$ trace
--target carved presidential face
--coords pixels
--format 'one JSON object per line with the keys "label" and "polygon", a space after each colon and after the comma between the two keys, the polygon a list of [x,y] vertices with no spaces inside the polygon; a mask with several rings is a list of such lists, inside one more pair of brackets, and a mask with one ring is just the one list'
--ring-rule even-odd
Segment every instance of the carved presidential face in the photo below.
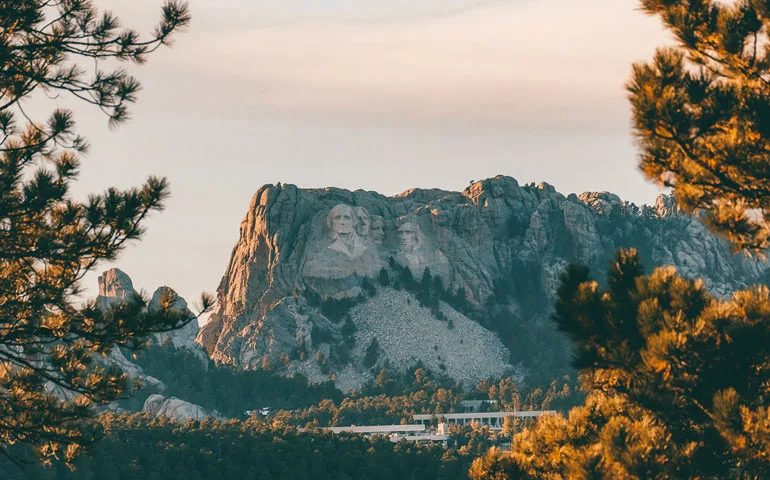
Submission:
{"label": "carved presidential face", "polygon": [[382,217],[376,215],[371,217],[371,224],[370,235],[372,240],[374,244],[379,245],[383,244],[384,238],[384,221]]}
{"label": "carved presidential face", "polygon": [[330,211],[328,217],[329,228],[337,235],[348,235],[354,233],[354,215],[351,207],[343,204],[339,204]]}
{"label": "carved presidential face", "polygon": [[371,224],[369,212],[365,208],[361,207],[355,207],[354,211],[356,216],[356,231],[358,235],[364,237],[368,236],[370,232],[370,228]]}
{"label": "carved presidential face", "polygon": [[417,247],[418,237],[418,228],[416,224],[410,222],[406,222],[399,227],[398,232],[399,239],[401,250],[406,251],[413,251]]}

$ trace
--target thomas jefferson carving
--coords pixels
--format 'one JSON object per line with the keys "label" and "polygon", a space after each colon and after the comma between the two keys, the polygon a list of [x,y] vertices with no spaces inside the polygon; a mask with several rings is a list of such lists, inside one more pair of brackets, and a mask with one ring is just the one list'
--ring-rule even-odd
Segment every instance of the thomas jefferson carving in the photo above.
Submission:
{"label": "thomas jefferson carving", "polygon": [[429,245],[417,222],[412,219],[405,219],[398,227],[397,232],[398,248],[395,257],[398,263],[408,267],[414,275],[420,275],[426,266],[435,274],[443,274],[448,272],[448,261],[444,255],[437,246]]}
{"label": "thomas jefferson carving", "polygon": [[401,224],[398,229],[399,252],[406,261],[406,265],[413,270],[419,266],[422,262],[421,248],[423,244],[423,237],[418,225],[415,223],[408,221]]}

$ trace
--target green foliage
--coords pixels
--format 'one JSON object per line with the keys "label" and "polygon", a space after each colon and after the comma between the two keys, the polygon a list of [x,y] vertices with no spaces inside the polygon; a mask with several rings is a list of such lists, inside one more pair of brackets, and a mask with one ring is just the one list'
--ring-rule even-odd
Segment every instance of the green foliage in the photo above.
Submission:
{"label": "green foliage", "polygon": [[341,332],[344,338],[344,343],[348,348],[352,348],[355,343],[355,337],[354,335],[357,329],[350,316],[349,315],[345,317],[345,321],[341,330]]}
{"label": "green foliage", "polygon": [[651,62],[634,65],[633,75],[627,86],[633,110],[633,128],[642,151],[641,168],[646,176],[659,184],[672,187],[680,207],[689,212],[698,211],[712,228],[724,234],[736,247],[761,251],[770,245],[770,224],[767,220],[770,209],[770,99],[768,29],[770,25],[770,9],[767,2],[756,0],[725,2],[702,0],[641,0],[642,8],[648,14],[658,16],[677,41],[677,47],[660,48]]}
{"label": "green foliage", "polygon": [[[451,302],[452,298],[443,286],[443,281],[439,275],[433,276],[429,268],[425,268],[419,282],[415,281],[408,267],[398,265],[391,257],[390,267],[398,276],[398,280],[391,285],[397,290],[403,289],[413,294],[421,306],[430,309],[434,317],[439,320],[444,321],[448,320],[447,316],[441,311],[440,305],[440,301]],[[390,285],[390,276],[389,271],[383,268],[380,272],[381,285]]]}
{"label": "green foliage", "polygon": [[[607,289],[603,293],[584,267],[570,267],[560,290],[556,320],[577,345],[575,362],[590,393],[586,405],[572,410],[568,418],[553,416],[516,436],[511,454],[494,451],[473,463],[471,478],[766,478],[769,474],[767,456],[770,434],[767,423],[768,350],[770,295],[766,287],[736,293],[730,301],[718,302],[698,284],[677,277],[671,269],[658,269],[651,276],[643,277],[637,253],[621,251],[608,277]],[[738,248],[761,250],[770,246],[770,228],[767,220],[770,192],[768,178],[770,126],[768,31],[770,11],[766,2],[741,0],[735,2],[642,0],[644,11],[660,17],[679,42],[679,47],[660,49],[652,63],[636,65],[628,88],[634,112],[634,130],[642,149],[641,168],[647,177],[673,189],[678,205],[687,212],[698,212],[713,229],[724,234]]]}
{"label": "green foliage", "polygon": [[562,280],[555,318],[558,324],[576,344],[575,365],[580,368],[582,385],[590,393],[585,406],[574,408],[567,418],[553,415],[515,437],[510,458],[531,478],[769,478],[770,466],[766,453],[770,442],[768,398],[770,390],[770,289],[764,286],[736,293],[724,302],[711,297],[702,284],[678,277],[673,268],[660,268],[645,276],[634,251],[620,251],[610,272],[607,289],[602,290],[583,267],[570,267]]}
{"label": "green foliage", "polygon": [[474,460],[468,475],[473,480],[503,480],[510,479],[527,478],[509,456],[497,448],[493,447],[486,452],[485,455]]}
{"label": "green foliage", "polygon": [[362,290],[369,296],[372,297],[377,294],[376,293],[376,287],[368,277],[364,277],[361,282],[361,286]]}
{"label": "green foliage", "polygon": [[[297,339],[298,346],[291,352],[293,354],[289,357],[295,360],[305,361],[307,354],[307,347],[304,336],[302,336]],[[312,330],[311,333],[312,336]]]}
{"label": "green foliage", "polygon": [[[20,1],[0,1],[0,453],[8,454],[9,445],[21,443],[35,447],[44,460],[55,458],[71,461],[90,437],[81,421],[93,413],[93,407],[124,397],[133,389],[119,367],[106,368],[97,359],[107,354],[117,345],[133,349],[143,346],[149,333],[169,331],[195,319],[172,310],[173,298],[165,298],[159,310],[148,312],[145,298],[136,297],[105,311],[94,303],[79,307],[80,280],[102,260],[114,260],[129,241],[140,239],[147,216],[162,209],[169,190],[165,179],[152,177],[141,187],[122,191],[112,188],[81,203],[68,196],[79,173],[81,155],[87,153],[87,141],[76,133],[72,111],[57,108],[46,121],[32,122],[21,106],[28,98],[51,99],[69,95],[99,108],[114,126],[127,119],[129,103],[135,102],[140,83],[123,69],[103,70],[105,59],[143,63],[150,52],[170,41],[172,33],[188,24],[190,18],[185,4],[169,2],[162,8],[162,19],[151,38],[143,42],[135,30],[120,28],[118,19],[108,13],[102,14],[88,1]],[[69,393],[74,400],[65,401],[51,393],[51,388]],[[204,310],[211,299],[204,297]]]}
{"label": "green foliage", "polygon": [[499,437],[490,430],[488,426],[479,426],[477,421],[467,425],[452,425],[449,429],[449,444],[461,453],[476,456],[482,455],[491,448],[495,448],[497,442]]}
{"label": "green foliage", "polygon": [[367,368],[371,368],[376,364],[379,357],[379,345],[376,338],[373,338],[369,345],[366,349],[365,354],[363,361],[363,365]]}
{"label": "green foliage", "polygon": [[389,374],[386,368],[382,368],[375,381],[375,385],[380,389],[386,394],[392,393],[395,383]]}
{"label": "green foliage", "polygon": [[510,378],[504,378],[496,382],[485,380],[476,385],[475,393],[470,395],[475,399],[498,401],[495,410],[564,410],[582,403],[583,397],[577,387],[575,380],[568,377],[558,380],[553,380],[546,388],[536,387],[530,387],[522,392],[519,386]]}
{"label": "green foliage", "polygon": [[411,423],[413,415],[420,413],[440,413],[461,411],[460,403],[465,397],[464,392],[449,378],[443,375],[436,377],[430,372],[418,366],[407,372],[401,373],[385,366],[379,372],[376,378],[363,387],[360,392],[355,392],[347,396],[340,401],[326,400],[305,408],[277,411],[273,418],[285,423],[298,426],[306,426],[312,424],[323,426],[336,426],[374,424],[390,424]]}
{"label": "green foliage", "polygon": [[399,269],[399,282],[406,290],[413,291],[417,290],[417,283],[415,280],[411,271],[407,266],[397,268]]}
{"label": "green foliage", "polygon": [[281,365],[285,368],[289,366],[291,361],[289,357],[289,355],[284,352],[285,353],[281,353],[280,357],[280,361]]}
{"label": "green foliage", "polygon": [[[730,301],[717,301],[701,285],[676,276],[670,267],[644,277],[636,251],[620,252],[608,276],[606,291],[590,279],[586,267],[570,267],[559,292],[556,321],[576,344],[575,362],[589,396],[584,406],[571,410],[569,417],[551,416],[515,437],[511,453],[493,452],[473,463],[471,478],[767,478],[770,474],[768,417],[770,294],[766,286],[735,293]],[[678,206],[687,213],[697,213],[712,229],[724,235],[737,248],[762,253],[770,244],[770,174],[770,81],[769,3],[757,0],[716,1],[706,0],[641,0],[644,12],[659,16],[679,46],[659,49],[652,62],[636,65],[627,87],[633,110],[633,128],[642,152],[640,166],[647,178],[673,189]],[[612,211],[606,227],[624,214]]]}
{"label": "green foliage", "polygon": [[318,307],[322,304],[322,300],[320,294],[310,287],[307,287],[303,290],[302,295],[306,300],[308,304],[314,307]]}
{"label": "green foliage", "polygon": [[379,273],[378,280],[381,286],[386,287],[390,286],[391,282],[390,281],[390,276],[387,269],[383,268],[382,267]]}
{"label": "green foliage", "polygon": [[490,380],[479,383],[470,393],[448,376],[432,372],[418,364],[404,372],[393,369],[386,365],[379,371],[376,378],[368,382],[358,391],[351,393],[341,400],[323,400],[312,406],[290,410],[277,411],[274,416],[281,421],[295,426],[307,426],[313,424],[323,426],[335,426],[371,424],[390,424],[411,423],[413,414],[430,414],[462,412],[461,401],[467,399],[497,400],[491,407],[500,410],[533,410],[564,409],[578,404],[582,399],[576,392],[573,384],[567,381],[555,381],[547,388],[521,389],[510,377],[496,382]]}
{"label": "green foliage", "polygon": [[[324,315],[335,323],[338,323],[342,321],[353,307],[359,303],[359,298],[348,297],[337,299],[330,297],[324,300],[321,304],[321,311]],[[374,289],[374,286],[369,282],[369,286]]]}
{"label": "green foliage", "polygon": [[422,292],[430,292],[432,284],[432,280],[433,278],[430,269],[427,267],[425,267],[419,285],[419,290]]}
{"label": "green foliage", "polygon": [[444,286],[443,279],[438,275],[434,275],[431,287],[431,295],[433,299],[438,300],[447,300],[447,292]]}
{"label": "green foliage", "polygon": [[450,299],[450,304],[458,311],[465,314],[471,311],[470,309],[470,305],[467,299],[467,294],[464,288],[460,287],[456,291],[454,296]]}
{"label": "green foliage", "polygon": [[319,431],[303,432],[275,421],[265,423],[256,418],[240,421],[191,421],[181,424],[162,419],[153,419],[144,414],[126,415],[103,414],[95,426],[104,433],[104,438],[87,454],[78,459],[73,470],[57,465],[52,468],[33,467],[22,470],[11,466],[0,457],[0,468],[6,480],[40,480],[54,478],[64,480],[97,479],[249,479],[336,480],[366,479],[389,480],[394,478],[455,480],[464,477],[473,456],[456,453],[448,456],[440,445],[420,446],[410,442],[393,443],[382,435],[368,439],[360,435],[344,434],[335,435]]}
{"label": "green foliage", "polygon": [[[498,278],[493,281],[493,290],[480,307],[473,306],[467,299],[465,290],[460,287],[454,295],[447,295],[446,301],[450,306],[489,329],[495,332],[511,353],[511,363],[524,365],[527,369],[527,381],[534,386],[547,386],[553,379],[576,374],[569,364],[571,347],[566,337],[555,329],[551,323],[540,321],[548,312],[549,307],[543,299],[546,297],[540,286],[541,270],[539,262],[524,262],[518,261],[513,264],[507,278]],[[453,322],[448,327],[453,328]]]}
{"label": "green foliage", "polygon": [[313,325],[311,332],[311,340],[314,345],[318,345],[321,343],[329,343],[334,340],[332,334],[329,330],[319,328],[317,325]]}
{"label": "green foliage", "polygon": [[268,372],[272,370],[272,363],[267,355],[265,355],[262,359],[261,365],[261,369]]}
{"label": "green foliage", "polygon": [[334,359],[337,364],[341,366],[344,366],[350,363],[350,352],[349,348],[346,343],[342,343],[333,349],[335,354]]}
{"label": "green foliage", "polygon": [[[299,374],[289,378],[270,373],[270,369],[245,370],[225,365],[217,365],[209,361],[205,363],[186,349],[171,349],[154,346],[146,350],[135,353],[135,362],[142,367],[145,373],[162,381],[166,387],[163,393],[167,396],[174,396],[199,405],[209,410],[215,410],[226,416],[238,418],[243,416],[245,411],[268,406],[273,408],[292,409],[311,405],[326,399],[341,400],[344,395],[330,382],[318,385],[310,385],[307,379]],[[144,390],[138,396],[143,399],[153,392]]]}

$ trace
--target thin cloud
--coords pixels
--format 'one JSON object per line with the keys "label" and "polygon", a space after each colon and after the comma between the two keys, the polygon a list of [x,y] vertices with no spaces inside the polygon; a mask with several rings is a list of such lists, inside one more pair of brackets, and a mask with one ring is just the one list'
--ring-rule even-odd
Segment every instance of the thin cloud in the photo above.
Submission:
{"label": "thin cloud", "polygon": [[[630,62],[652,56],[651,41],[640,46],[639,38],[664,38],[657,22],[634,11],[634,3],[602,0],[542,2],[472,1],[457,0],[456,5],[486,5],[490,8],[473,8],[455,16],[426,18],[418,22],[375,24],[352,24],[341,21],[311,21],[202,36],[193,48],[195,55],[183,58],[188,67],[205,69],[224,94],[238,94],[232,100],[260,110],[375,116],[396,116],[431,120],[575,126],[591,123],[599,127],[624,123],[627,107],[622,86],[630,70]],[[602,22],[593,14],[600,10],[615,21]]]}
{"label": "thin cloud", "polygon": [[[224,14],[238,10],[241,24],[247,23],[252,27],[263,27],[307,21],[333,21],[347,23],[385,23],[418,21],[429,18],[439,18],[463,14],[464,12],[503,5],[521,4],[531,2],[535,0],[392,0],[388,1],[376,0],[328,0],[321,2],[314,0],[292,0],[280,2],[269,0],[244,1],[240,0],[221,0],[215,4],[207,4],[196,7],[203,15]],[[230,17],[229,25],[233,23]]]}

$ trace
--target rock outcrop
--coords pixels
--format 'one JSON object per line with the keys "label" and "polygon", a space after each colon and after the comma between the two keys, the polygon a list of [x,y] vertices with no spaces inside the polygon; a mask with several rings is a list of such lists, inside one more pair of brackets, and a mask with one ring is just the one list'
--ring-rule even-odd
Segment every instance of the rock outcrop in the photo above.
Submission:
{"label": "rock outcrop", "polygon": [[102,273],[98,278],[98,292],[97,302],[101,309],[105,309],[117,302],[126,301],[138,293],[134,289],[132,281],[126,273],[117,268],[113,268]]}
{"label": "rock outcrop", "polygon": [[[401,368],[417,362],[467,383],[518,370],[526,375],[526,362],[519,359],[511,366],[513,344],[471,319],[469,311],[494,306],[495,312],[503,311],[511,325],[546,323],[560,274],[569,262],[587,263],[600,280],[614,251],[620,247],[636,247],[648,267],[673,264],[685,276],[702,278],[713,292],[720,295],[765,280],[767,266],[753,259],[733,256],[723,242],[709,233],[696,219],[678,214],[671,200],[661,196],[655,206],[638,208],[607,192],[564,196],[547,184],[520,186],[514,178],[501,176],[473,183],[463,192],[413,189],[391,198],[372,192],[336,189],[300,189],[292,185],[266,185],[258,190],[240,227],[240,236],[219,287],[217,308],[196,338],[215,361],[250,368],[270,367],[290,373],[299,371],[318,381],[333,377],[343,389],[355,388],[372,377],[371,370],[387,363]],[[448,292],[430,306],[418,296],[426,280],[437,286],[433,291]],[[373,339],[379,346],[376,362],[363,360]],[[416,288],[405,288],[410,276],[416,279]],[[408,269],[407,279],[399,278]]]}
{"label": "rock outcrop", "polygon": [[159,394],[153,394],[148,397],[145,402],[143,407],[143,411],[150,414],[155,417],[163,416],[177,422],[184,422],[191,419],[200,421],[210,417],[213,418],[222,418],[214,412],[209,412],[198,405],[173,397],[167,398]]}
{"label": "rock outcrop", "polygon": [[[139,293],[134,289],[132,280],[126,273],[117,268],[113,268],[104,272],[99,278],[99,293],[97,297],[97,304],[104,310],[117,302],[126,301]],[[208,357],[196,342],[199,328],[197,320],[193,320],[181,328],[165,333],[154,334],[155,339],[158,343],[171,342],[175,348],[186,348],[204,361]],[[162,301],[170,300],[172,309],[182,312],[190,318],[195,318],[194,314],[190,311],[184,298],[178,296],[174,290],[166,286],[161,286],[154,291],[148,305],[149,310],[155,310],[159,308]]]}
{"label": "rock outcrop", "polygon": [[[99,293],[96,300],[98,306],[104,310],[118,302],[128,301],[133,296],[138,294],[134,288],[130,277],[119,269],[113,268],[102,273],[98,280],[99,284]],[[192,353],[200,360],[202,365],[208,366],[208,356],[196,341],[198,330],[198,320],[193,320],[182,328],[166,333],[154,334],[154,341],[161,345],[168,341],[176,348],[185,349]],[[114,348],[105,360],[107,364],[115,365],[123,370],[130,378],[142,380],[144,384],[161,391],[165,390],[165,385],[158,379],[145,373],[142,368],[127,358],[119,348]],[[172,302],[171,307],[183,312],[193,318],[194,314],[188,309],[186,301],[168,287],[162,286],[155,290],[148,305],[150,310],[159,308],[160,302],[169,298]]]}
{"label": "rock outcrop", "polygon": [[[183,348],[188,350],[200,358],[207,365],[207,356],[196,342],[196,338],[199,330],[197,319],[195,319],[180,328],[169,332],[156,334],[155,337],[158,343],[171,342],[175,348]],[[148,306],[151,311],[159,309],[164,298],[168,298],[172,299],[171,308],[176,311],[184,312],[184,315],[189,318],[194,318],[195,316],[189,309],[187,303],[184,298],[178,296],[174,290],[166,286],[161,286],[154,291]]]}

